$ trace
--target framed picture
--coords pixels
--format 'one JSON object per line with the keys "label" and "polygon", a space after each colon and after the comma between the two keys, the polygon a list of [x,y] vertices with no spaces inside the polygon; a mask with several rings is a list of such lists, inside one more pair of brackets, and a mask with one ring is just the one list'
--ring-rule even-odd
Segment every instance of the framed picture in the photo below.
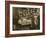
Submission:
{"label": "framed picture", "polygon": [[6,8],[5,12],[6,10],[5,18],[6,16],[5,21],[6,19],[5,24],[5,36],[8,37],[14,37],[23,36],[27,36],[40,35],[44,35],[45,33],[45,28],[44,30],[45,26],[45,10],[44,12],[45,8],[44,7],[44,3],[40,3],[32,2],[26,2],[12,1],[6,1],[5,5],[7,6],[5,6]]}

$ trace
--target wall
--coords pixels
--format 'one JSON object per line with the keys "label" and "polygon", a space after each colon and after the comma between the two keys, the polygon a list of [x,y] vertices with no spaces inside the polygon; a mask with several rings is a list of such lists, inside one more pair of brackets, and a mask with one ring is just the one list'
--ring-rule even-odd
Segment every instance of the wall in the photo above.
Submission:
{"label": "wall", "polygon": [[[0,38],[5,38],[4,36],[5,36],[5,0],[0,0]],[[46,35],[40,35],[40,36],[24,36],[24,37],[16,37],[16,38],[46,38]],[[45,2],[45,0],[16,0],[16,1],[28,1],[28,2],[31,2],[32,1],[32,2]],[[46,16],[46,13],[45,13],[45,16]],[[10,37],[13,38],[13,37]],[[46,18],[45,18],[46,19]],[[45,21],[46,21],[46,20]],[[45,26],[46,27],[46,26]],[[46,29],[45,30],[46,30]],[[15,37],[14,38],[15,38]]]}

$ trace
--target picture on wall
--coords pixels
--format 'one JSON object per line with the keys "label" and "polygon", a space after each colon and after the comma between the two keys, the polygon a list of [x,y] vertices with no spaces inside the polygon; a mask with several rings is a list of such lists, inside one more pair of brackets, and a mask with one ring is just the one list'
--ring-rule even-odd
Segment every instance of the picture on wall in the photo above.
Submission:
{"label": "picture on wall", "polygon": [[5,5],[6,9],[6,13],[5,18],[6,16],[6,20],[5,24],[6,22],[5,28],[6,26],[5,32],[6,30],[5,36],[7,37],[12,36],[10,37],[14,36],[12,37],[21,36],[26,36],[39,35],[44,35],[45,33],[44,27],[45,29],[44,25],[45,26],[44,22],[45,23],[44,17],[45,19],[44,15],[45,17],[44,8],[44,3],[40,3],[30,2],[26,2],[12,1],[6,1],[6,7]]}
{"label": "picture on wall", "polygon": [[13,7],[13,28],[12,26],[13,30],[31,30],[40,29],[40,8],[23,8],[19,7],[21,8],[17,7]]}

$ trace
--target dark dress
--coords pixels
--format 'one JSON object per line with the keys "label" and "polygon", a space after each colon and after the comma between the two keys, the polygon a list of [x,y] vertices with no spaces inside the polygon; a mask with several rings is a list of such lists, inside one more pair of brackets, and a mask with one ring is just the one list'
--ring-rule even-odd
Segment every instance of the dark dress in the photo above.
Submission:
{"label": "dark dress", "polygon": [[40,29],[40,16],[38,16],[37,20],[38,18],[38,23],[37,28]]}

